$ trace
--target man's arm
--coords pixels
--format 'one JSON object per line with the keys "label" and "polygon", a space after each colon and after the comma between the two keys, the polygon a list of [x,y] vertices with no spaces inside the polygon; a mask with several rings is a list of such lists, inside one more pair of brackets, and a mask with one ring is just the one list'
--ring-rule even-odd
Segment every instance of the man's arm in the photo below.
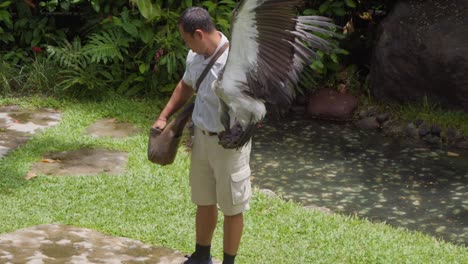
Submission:
{"label": "man's arm", "polygon": [[158,118],[154,123],[152,127],[160,129],[164,129],[167,123],[167,120],[176,112],[191,98],[194,93],[193,88],[185,83],[181,80],[180,80],[173,92],[168,102],[160,114]]}

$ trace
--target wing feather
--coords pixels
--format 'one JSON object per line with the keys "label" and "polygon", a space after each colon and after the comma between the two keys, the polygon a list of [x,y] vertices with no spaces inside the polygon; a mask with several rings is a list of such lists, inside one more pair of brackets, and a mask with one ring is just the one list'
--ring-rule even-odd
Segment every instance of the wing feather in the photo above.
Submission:
{"label": "wing feather", "polygon": [[[303,0],[242,0],[234,12],[233,20],[231,26],[231,36],[230,51],[223,74],[219,78],[220,97],[235,111],[242,108],[241,104],[251,100],[252,104],[259,103],[266,103],[274,107],[283,108],[291,103],[295,92],[294,88],[299,80],[303,67],[317,57],[315,50],[326,50],[330,49],[331,44],[320,35],[336,36],[332,29],[336,28],[329,18],[317,16],[297,16],[297,7],[302,4]],[[254,112],[255,110],[246,105],[247,111]]]}

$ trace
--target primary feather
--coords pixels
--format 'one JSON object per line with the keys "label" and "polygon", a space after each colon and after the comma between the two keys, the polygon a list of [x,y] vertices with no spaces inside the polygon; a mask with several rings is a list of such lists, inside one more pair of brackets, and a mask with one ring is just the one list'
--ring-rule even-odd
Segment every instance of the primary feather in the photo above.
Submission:
{"label": "primary feather", "polygon": [[[335,27],[328,18],[316,16],[296,16],[297,8],[303,0],[242,0],[234,12],[231,27],[231,33],[230,50],[224,71],[213,85],[213,89],[220,99],[222,120],[225,130],[220,136],[220,144],[228,148],[238,148],[248,143],[256,124],[263,119],[267,111],[265,105],[267,104],[277,111],[289,107],[294,97],[294,89],[304,65],[309,64],[315,56],[315,49],[327,50],[331,46],[329,42],[313,33],[335,35],[331,30]],[[234,120],[235,124],[234,129],[230,120]]]}

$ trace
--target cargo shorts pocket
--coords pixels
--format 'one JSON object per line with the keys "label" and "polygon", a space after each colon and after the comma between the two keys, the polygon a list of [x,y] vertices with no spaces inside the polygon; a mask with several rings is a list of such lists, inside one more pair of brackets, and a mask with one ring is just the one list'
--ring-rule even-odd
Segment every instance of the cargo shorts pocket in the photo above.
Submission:
{"label": "cargo shorts pocket", "polygon": [[237,205],[245,202],[248,201],[251,195],[251,185],[249,177],[250,177],[251,172],[250,167],[247,167],[231,175],[231,189],[233,205]]}

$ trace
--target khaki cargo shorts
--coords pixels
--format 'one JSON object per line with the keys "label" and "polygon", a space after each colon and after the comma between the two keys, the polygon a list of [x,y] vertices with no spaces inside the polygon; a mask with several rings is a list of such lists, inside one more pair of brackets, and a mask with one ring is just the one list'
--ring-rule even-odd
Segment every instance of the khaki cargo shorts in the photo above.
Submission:
{"label": "khaki cargo shorts", "polygon": [[235,215],[249,209],[249,202],[251,195],[250,168],[249,164],[250,158],[251,143],[239,150],[225,149],[218,144],[219,138],[215,135],[204,135],[200,129],[196,128],[193,143],[191,162],[190,175],[191,197],[193,202],[198,205],[213,205],[218,204],[224,215]]}

